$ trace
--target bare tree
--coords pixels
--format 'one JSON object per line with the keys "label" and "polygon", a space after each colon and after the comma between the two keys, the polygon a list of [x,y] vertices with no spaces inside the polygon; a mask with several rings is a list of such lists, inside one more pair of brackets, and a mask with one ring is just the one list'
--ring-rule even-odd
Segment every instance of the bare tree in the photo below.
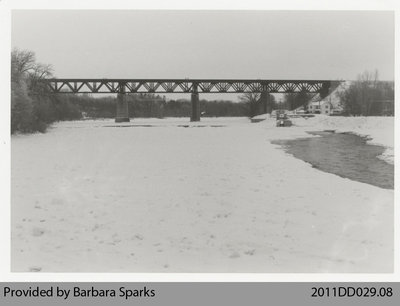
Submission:
{"label": "bare tree", "polygon": [[238,97],[241,102],[245,102],[254,103],[258,101],[260,97],[260,93],[256,93],[248,92],[250,93],[245,93]]}
{"label": "bare tree", "polygon": [[40,91],[42,92],[46,89],[44,88],[42,83],[41,85],[38,81],[44,78],[48,78],[52,76],[53,69],[51,64],[46,64],[36,63],[33,68],[28,72],[29,84],[30,89],[36,91],[36,92]]}
{"label": "bare tree", "polygon": [[34,69],[35,65],[35,56],[34,52],[26,50],[20,50],[15,48],[12,52],[11,57],[11,70],[12,68],[11,75],[12,79],[15,80],[22,77],[25,74]]}
{"label": "bare tree", "polygon": [[50,100],[45,96],[46,88],[43,84],[38,82],[38,80],[51,76],[52,70],[51,65],[47,65],[36,63],[34,52],[26,50],[21,50],[14,48],[11,54],[11,132],[13,133],[17,131],[28,132],[39,130],[44,131],[46,123],[51,121],[51,111]]}
{"label": "bare tree", "polygon": [[14,82],[18,82],[25,81],[30,89],[35,89],[38,84],[38,80],[52,76],[52,66],[39,63],[36,63],[35,58],[34,52],[26,50],[20,50],[16,48],[12,50],[11,59],[11,80]]}
{"label": "bare tree", "polygon": [[378,76],[379,75],[377,70],[373,71],[365,71],[357,76],[357,81],[353,82],[349,88],[340,94],[341,103],[346,113],[353,115],[361,115],[368,116],[372,114],[373,107],[374,103],[378,101],[382,93]]}
{"label": "bare tree", "polygon": [[307,109],[307,105],[310,100],[312,99],[313,95],[304,91],[300,91],[302,92],[294,93],[288,93],[284,95],[284,101],[287,106],[291,110],[295,109],[302,106],[305,110]]}
{"label": "bare tree", "polygon": [[359,96],[362,112],[362,114],[366,115],[370,115],[371,111],[372,104],[376,101],[378,93],[377,91],[378,87],[378,72],[376,69],[374,72],[366,71],[359,75],[356,83],[359,90]]}
{"label": "bare tree", "polygon": [[245,93],[240,96],[239,95],[239,100],[249,105],[250,111],[250,117],[257,115],[258,102],[260,98],[260,93],[253,93],[249,92],[251,93]]}

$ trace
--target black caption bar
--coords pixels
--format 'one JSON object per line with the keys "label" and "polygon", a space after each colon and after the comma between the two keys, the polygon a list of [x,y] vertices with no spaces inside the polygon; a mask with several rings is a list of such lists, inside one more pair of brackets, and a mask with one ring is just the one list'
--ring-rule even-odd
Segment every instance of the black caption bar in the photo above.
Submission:
{"label": "black caption bar", "polygon": [[237,306],[260,305],[266,306],[271,305],[294,305],[298,306],[327,305],[378,305],[383,306],[400,305],[400,283],[306,283],[302,282],[294,283],[225,283],[221,282],[217,283],[117,283],[94,283],[45,282],[41,283],[31,282],[23,282],[13,283],[1,283],[0,305],[12,306],[17,305],[43,306],[50,305],[54,306],[63,305],[94,305],[98,306],[107,305],[155,305],[170,306],[188,305],[192,306],[221,305]]}

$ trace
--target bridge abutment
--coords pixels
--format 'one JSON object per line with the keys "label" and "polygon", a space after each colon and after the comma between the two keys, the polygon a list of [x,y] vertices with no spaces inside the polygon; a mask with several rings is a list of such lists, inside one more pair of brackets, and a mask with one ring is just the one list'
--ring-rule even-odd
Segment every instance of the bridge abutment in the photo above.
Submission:
{"label": "bridge abutment", "polygon": [[191,98],[192,112],[190,121],[192,122],[196,122],[200,121],[200,104],[199,95],[197,87],[197,84],[193,84],[193,90],[191,96]]}
{"label": "bridge abutment", "polygon": [[118,94],[117,98],[116,115],[115,122],[130,122],[129,113],[128,103],[126,97],[125,90],[125,86],[124,84],[120,84],[120,91]]}

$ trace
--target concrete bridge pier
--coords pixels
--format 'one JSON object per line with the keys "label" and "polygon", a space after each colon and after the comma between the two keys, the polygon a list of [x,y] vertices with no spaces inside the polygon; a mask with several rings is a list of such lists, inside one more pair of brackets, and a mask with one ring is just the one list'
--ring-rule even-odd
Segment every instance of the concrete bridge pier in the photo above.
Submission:
{"label": "concrete bridge pier", "polygon": [[266,91],[262,91],[260,96],[260,100],[262,104],[263,113],[271,113],[272,111],[272,106],[270,102],[269,93]]}
{"label": "concrete bridge pier", "polygon": [[116,116],[115,121],[116,122],[130,122],[129,114],[128,103],[126,99],[125,88],[125,84],[123,83],[119,83],[119,92],[117,96]]}
{"label": "concrete bridge pier", "polygon": [[192,112],[190,121],[192,122],[196,122],[200,121],[200,103],[198,90],[198,86],[195,82],[193,85],[193,90],[191,96],[191,98]]}

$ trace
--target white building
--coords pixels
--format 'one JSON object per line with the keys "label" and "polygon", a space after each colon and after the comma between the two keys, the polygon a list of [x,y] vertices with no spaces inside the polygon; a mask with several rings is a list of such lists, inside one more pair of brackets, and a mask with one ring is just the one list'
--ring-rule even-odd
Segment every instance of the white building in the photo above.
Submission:
{"label": "white building", "polygon": [[330,115],[333,108],[331,104],[327,101],[321,100],[323,101],[311,102],[310,102],[307,108],[308,112],[310,113],[314,113],[321,114]]}
{"label": "white building", "polygon": [[329,94],[329,95],[322,99],[320,98],[319,94],[315,95],[308,104],[307,109],[309,113],[329,115],[342,113],[343,108],[340,104],[340,93],[347,89],[350,85],[352,81],[347,81],[342,83]]}

